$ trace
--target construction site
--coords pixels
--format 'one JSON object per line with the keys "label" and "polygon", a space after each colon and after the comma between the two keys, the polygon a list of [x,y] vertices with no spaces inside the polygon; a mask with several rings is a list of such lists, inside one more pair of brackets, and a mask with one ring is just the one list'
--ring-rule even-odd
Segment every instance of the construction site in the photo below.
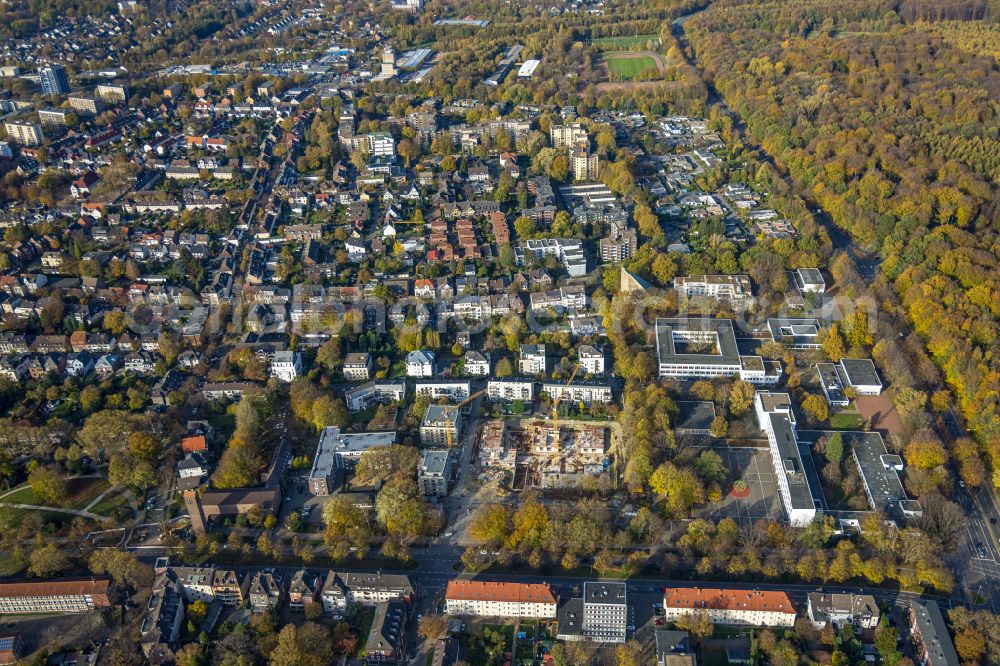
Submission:
{"label": "construction site", "polygon": [[480,478],[494,480],[501,484],[508,480],[513,491],[578,487],[587,482],[608,476],[610,460],[608,453],[609,428],[599,425],[511,419],[490,421],[484,426],[480,449],[479,462],[481,469]]}
{"label": "construction site", "polygon": [[484,425],[479,450],[480,480],[494,480],[500,488],[508,485],[515,492],[533,489],[552,489],[575,488],[587,486],[596,488],[601,480],[610,483],[612,431],[606,425],[573,421],[560,423],[560,404],[566,395],[572,395],[571,387],[581,367],[578,363],[565,385],[551,397],[551,416],[549,420],[527,419],[505,419],[489,421]]}

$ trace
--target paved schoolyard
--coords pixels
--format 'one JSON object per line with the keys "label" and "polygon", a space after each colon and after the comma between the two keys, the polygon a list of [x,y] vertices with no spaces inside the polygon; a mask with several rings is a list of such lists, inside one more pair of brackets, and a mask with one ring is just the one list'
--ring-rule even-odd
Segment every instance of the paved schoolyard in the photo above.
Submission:
{"label": "paved schoolyard", "polygon": [[[718,446],[709,448],[721,456],[730,469],[730,476],[721,501],[708,503],[700,513],[716,520],[727,517],[732,518],[741,524],[754,522],[761,519],[770,520],[782,520],[784,516],[772,465],[770,452],[763,448],[741,448]],[[745,481],[749,485],[750,495],[744,499],[731,496],[728,492],[730,483],[739,479]]]}

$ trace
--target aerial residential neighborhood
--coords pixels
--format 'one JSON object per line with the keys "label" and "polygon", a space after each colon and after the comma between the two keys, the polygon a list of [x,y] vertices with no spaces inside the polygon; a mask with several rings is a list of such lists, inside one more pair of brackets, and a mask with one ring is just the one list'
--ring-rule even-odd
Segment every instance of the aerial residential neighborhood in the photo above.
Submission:
{"label": "aerial residential neighborhood", "polygon": [[955,666],[1000,664],[1000,384],[998,307],[1000,8],[995,1],[840,3],[817,0],[551,0],[490,5],[463,0],[183,2],[22,1],[0,7],[0,664],[57,666],[307,666],[387,664],[450,666]]}

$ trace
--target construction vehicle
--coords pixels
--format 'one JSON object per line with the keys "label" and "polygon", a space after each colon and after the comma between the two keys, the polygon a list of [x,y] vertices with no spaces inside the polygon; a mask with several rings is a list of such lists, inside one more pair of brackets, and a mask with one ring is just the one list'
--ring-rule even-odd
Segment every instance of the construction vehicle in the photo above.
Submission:
{"label": "construction vehicle", "polygon": [[472,394],[468,397],[455,405],[446,406],[443,411],[445,418],[445,429],[447,445],[449,449],[453,446],[451,430],[451,415],[452,411],[457,410],[482,395],[486,394],[488,389],[483,389]]}
{"label": "construction vehicle", "polygon": [[[560,433],[558,421],[558,407],[562,397],[558,394],[553,400],[552,406],[553,410],[553,427],[554,463],[558,465],[560,440]],[[580,368],[579,362],[574,369],[570,377],[565,386],[568,387],[572,384]]]}

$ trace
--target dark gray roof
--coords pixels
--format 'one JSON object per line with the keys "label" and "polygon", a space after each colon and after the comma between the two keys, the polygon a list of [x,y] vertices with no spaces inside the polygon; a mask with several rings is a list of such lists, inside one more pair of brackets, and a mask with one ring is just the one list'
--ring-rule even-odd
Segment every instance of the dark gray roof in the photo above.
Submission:
{"label": "dark gray roof", "polygon": [[797,268],[797,274],[804,284],[826,284],[820,271],[816,268]]}
{"label": "dark gray roof", "polygon": [[345,573],[340,575],[350,590],[385,590],[398,592],[402,596],[412,596],[414,589],[408,576],[404,574],[372,573]]}
{"label": "dark gray roof", "polygon": [[445,473],[450,455],[450,451],[443,449],[433,449],[431,450],[425,450],[422,455],[420,470],[420,474],[435,474],[440,475]]}
{"label": "dark gray roof", "polygon": [[626,584],[615,582],[584,582],[583,598],[585,604],[605,604],[626,605]]}
{"label": "dark gray roof", "polygon": [[862,385],[865,386],[880,386],[881,382],[874,364],[871,359],[851,359],[843,358],[840,363],[840,367],[847,385],[852,386]]}
{"label": "dark gray roof", "polygon": [[870,499],[875,505],[873,509],[894,509],[900,500],[905,500],[907,497],[897,472],[891,465],[901,462],[898,456],[888,457],[888,453],[880,434],[876,432],[842,432],[845,443],[849,445]]}
{"label": "dark gray roof", "polygon": [[783,342],[795,344],[816,344],[816,339],[822,327],[821,323],[816,319],[800,318],[768,318],[767,324],[773,340],[779,342]]}
{"label": "dark gray roof", "polygon": [[[739,365],[741,360],[731,320],[702,317],[690,318],[657,318],[656,323],[656,335],[659,363],[713,365]],[[679,333],[686,331],[696,331],[717,334],[718,354],[699,353],[695,354],[686,354],[678,353],[674,338],[675,331]]]}
{"label": "dark gray roof", "polygon": [[910,602],[911,620],[915,625],[921,640],[927,652],[928,666],[958,666],[959,660],[953,644],[948,632],[938,604],[930,600],[915,600]]}
{"label": "dark gray roof", "polygon": [[840,375],[837,370],[837,366],[831,363],[817,363],[816,368],[820,381],[823,385],[824,391],[831,403],[835,403],[845,400],[843,390],[844,386]]}
{"label": "dark gray roof", "polygon": [[686,653],[691,651],[689,636],[688,632],[662,629],[656,629],[655,634],[655,645],[658,665],[664,663],[667,654],[676,653]]}
{"label": "dark gray roof", "polygon": [[405,602],[395,600],[378,604],[376,611],[366,642],[366,652],[370,654],[380,654],[390,658],[394,654],[397,658],[405,641],[407,608]]}
{"label": "dark gray roof", "polygon": [[814,617],[818,620],[829,620],[829,615],[846,615],[855,619],[865,617],[877,617],[880,613],[879,606],[872,595],[847,593],[842,594],[838,593],[810,592],[808,596],[808,602]]}
{"label": "dark gray roof", "polygon": [[795,431],[787,415],[782,413],[769,413],[770,425],[775,437],[780,458],[779,465],[786,475],[792,509],[816,509],[805,472],[801,455],[795,436]]}
{"label": "dark gray roof", "polygon": [[558,632],[558,637],[582,636],[583,610],[583,598],[576,597],[568,600],[560,606],[557,612]]}

